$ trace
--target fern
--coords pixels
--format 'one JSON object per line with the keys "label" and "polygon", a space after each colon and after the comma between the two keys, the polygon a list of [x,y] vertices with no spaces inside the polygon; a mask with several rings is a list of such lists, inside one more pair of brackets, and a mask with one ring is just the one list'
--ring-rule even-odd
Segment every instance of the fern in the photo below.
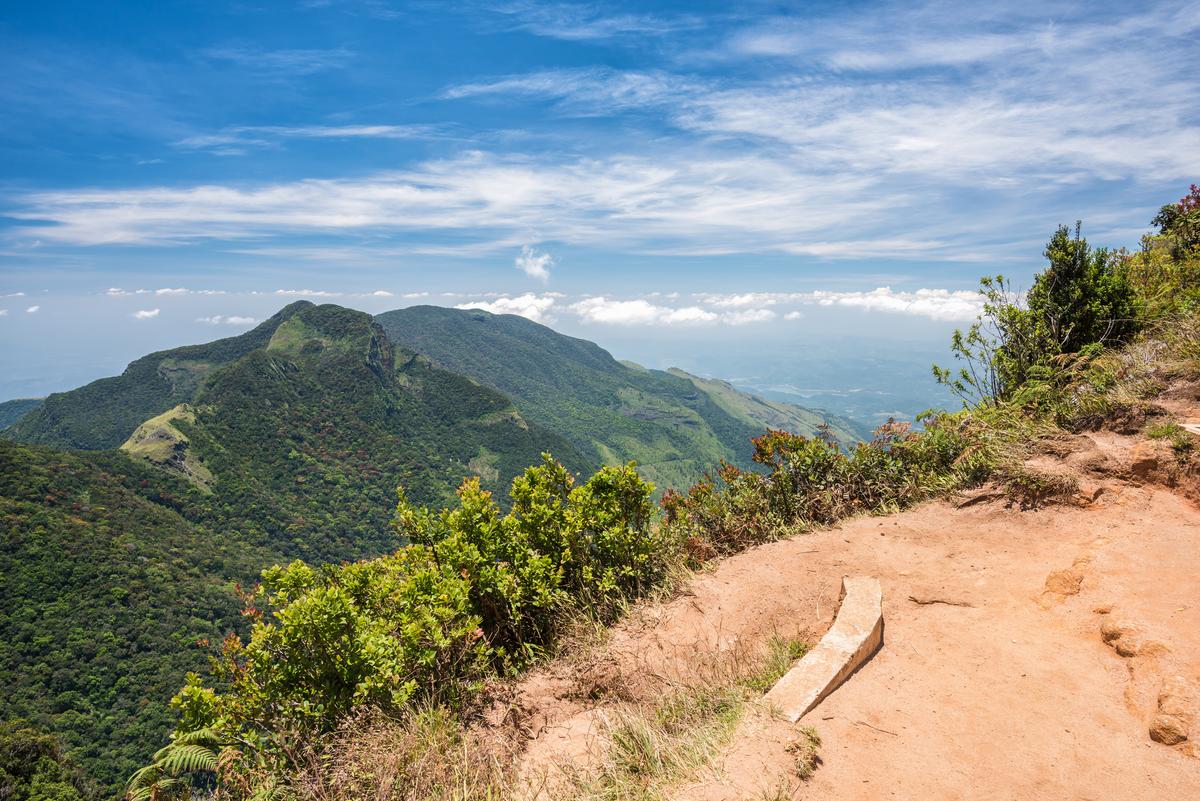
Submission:
{"label": "fern", "polygon": [[221,743],[213,730],[207,728],[178,734],[173,742],[155,753],[152,763],[136,771],[129,780],[126,793],[126,801],[186,801],[191,796],[191,782],[186,778],[195,773],[215,772],[218,768]]}

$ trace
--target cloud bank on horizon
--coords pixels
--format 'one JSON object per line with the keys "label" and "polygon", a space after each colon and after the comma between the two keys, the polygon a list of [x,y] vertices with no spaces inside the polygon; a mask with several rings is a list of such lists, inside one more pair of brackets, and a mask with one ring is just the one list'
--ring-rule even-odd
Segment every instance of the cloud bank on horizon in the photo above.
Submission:
{"label": "cloud bank on horizon", "polygon": [[[209,294],[323,298],[375,298],[466,305],[569,325],[658,328],[804,323],[813,309],[958,323],[979,310],[971,289],[981,272],[1030,277],[1053,226],[1082,218],[1093,242],[1134,247],[1154,211],[1200,177],[1200,84],[1191,68],[1200,52],[1200,3],[1189,0],[1144,3],[1017,2],[975,7],[941,1],[810,4],[604,3],[540,0],[431,6],[372,0],[320,2],[215,3],[142,9],[117,5],[64,26],[56,9],[22,3],[0,12],[0,99],[7,111],[0,138],[7,180],[0,184],[0,294],[40,291],[37,307],[52,313],[57,294],[150,294],[156,302],[184,286],[223,286]],[[237,326],[271,312],[262,303],[173,314],[168,307],[82,310],[96,319]],[[31,325],[29,307],[0,301],[0,334],[23,348],[16,326]]]}

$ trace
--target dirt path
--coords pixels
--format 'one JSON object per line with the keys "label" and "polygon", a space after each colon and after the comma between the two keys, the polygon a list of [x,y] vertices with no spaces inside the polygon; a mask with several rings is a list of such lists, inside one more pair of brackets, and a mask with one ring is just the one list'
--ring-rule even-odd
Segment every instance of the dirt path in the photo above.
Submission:
{"label": "dirt path", "polygon": [[[1169,473],[1166,446],[1131,437],[1099,434],[1065,440],[1051,464],[1081,477],[1081,493],[1072,504],[1023,512],[995,499],[962,506],[939,501],[895,516],[865,519],[742,554],[695,580],[689,594],[622,624],[600,661],[575,668],[570,679],[551,670],[529,680],[523,701],[534,739],[525,753],[527,773],[585,760],[596,746],[595,725],[614,697],[646,697],[665,682],[693,678],[773,635],[806,631],[818,638],[833,617],[841,575],[874,575],[883,583],[885,646],[865,667],[799,723],[820,732],[823,763],[808,782],[797,781],[787,749],[797,730],[762,713],[746,719],[724,756],[674,796],[681,801],[778,797],[825,799],[1200,799],[1200,763],[1191,740],[1170,747],[1150,739],[1152,724],[1174,728],[1166,714],[1200,738],[1200,510],[1182,494],[1151,482]],[[579,681],[593,688],[580,694]]]}

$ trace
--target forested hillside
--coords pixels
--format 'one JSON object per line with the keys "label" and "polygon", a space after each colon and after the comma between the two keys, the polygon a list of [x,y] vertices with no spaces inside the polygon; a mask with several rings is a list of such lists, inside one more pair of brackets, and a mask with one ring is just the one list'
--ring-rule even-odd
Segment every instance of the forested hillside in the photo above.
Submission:
{"label": "forested hillside", "polygon": [[30,398],[26,399],[14,399],[0,403],[0,430],[9,427],[41,405],[44,400],[39,398]]}
{"label": "forested hillside", "polygon": [[[376,317],[394,343],[422,352],[447,369],[470,376],[512,397],[526,416],[565,436],[580,452],[593,461],[616,465],[634,459],[643,473],[661,489],[685,486],[723,459],[742,466],[750,465],[750,440],[766,427],[688,378],[625,366],[593,342],[562,335],[547,327],[518,316],[419,305],[382,314]],[[858,440],[858,431],[844,421],[831,420],[836,433],[846,442]],[[815,412],[811,424],[797,429],[796,433],[813,434],[817,423]]]}
{"label": "forested hillside", "polygon": [[334,560],[382,552],[395,545],[387,530],[388,512],[397,485],[422,502],[445,502],[465,475],[480,475],[486,488],[503,490],[518,472],[548,450],[577,471],[589,465],[565,439],[523,419],[507,397],[434,365],[411,351],[395,348],[368,315],[335,306],[298,302],[245,335],[153,354],[136,361],[121,375],[53,396],[4,435],[20,441],[88,449],[121,447],[191,481],[208,494],[205,522],[219,529],[234,528],[258,543],[311,559]]}
{"label": "forested hillside", "polygon": [[216,642],[239,625],[240,602],[233,590],[235,581],[253,581],[260,568],[285,554],[248,543],[231,529],[217,533],[195,522],[205,514],[203,494],[187,484],[117,452],[70,453],[0,441],[0,686],[0,719],[24,717],[63,738],[74,758],[112,795],[169,728],[172,719],[166,704],[184,672],[205,668],[204,642]]}

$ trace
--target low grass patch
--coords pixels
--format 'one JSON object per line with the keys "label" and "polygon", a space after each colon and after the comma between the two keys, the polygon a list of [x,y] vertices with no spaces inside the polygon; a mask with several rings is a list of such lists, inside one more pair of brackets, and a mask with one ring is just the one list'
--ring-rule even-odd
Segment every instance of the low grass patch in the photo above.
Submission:
{"label": "low grass patch", "polygon": [[609,725],[602,756],[594,766],[572,772],[565,787],[553,795],[562,801],[662,801],[669,788],[694,776],[726,746],[752,703],[784,675],[810,647],[802,639],[777,637],[770,640],[760,653],[751,658],[735,655],[706,681],[671,690],[652,705],[641,707],[628,705],[619,709]]}

